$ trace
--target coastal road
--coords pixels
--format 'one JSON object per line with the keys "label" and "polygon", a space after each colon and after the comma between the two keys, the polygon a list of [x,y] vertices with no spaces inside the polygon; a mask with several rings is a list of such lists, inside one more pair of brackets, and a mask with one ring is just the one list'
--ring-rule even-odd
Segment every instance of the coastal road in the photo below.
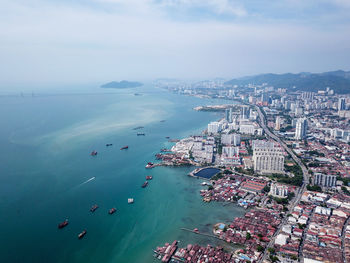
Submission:
{"label": "coastal road", "polygon": [[[301,187],[299,189],[295,197],[290,205],[290,211],[293,211],[295,206],[299,203],[300,199],[306,188],[306,186],[309,182],[309,179],[308,170],[304,164],[302,162],[295,154],[286,144],[285,142],[269,130],[266,125],[266,121],[265,116],[262,112],[260,108],[261,107],[256,106],[256,109],[259,115],[260,125],[263,129],[267,136],[276,141],[285,149],[296,163],[301,167],[303,175],[303,183]],[[267,258],[268,254],[268,248],[273,247],[275,240],[276,236],[280,233],[281,230],[283,225],[287,223],[287,217],[284,217],[281,224],[279,226],[276,231],[274,235],[267,246],[262,257],[258,262],[262,262]]]}

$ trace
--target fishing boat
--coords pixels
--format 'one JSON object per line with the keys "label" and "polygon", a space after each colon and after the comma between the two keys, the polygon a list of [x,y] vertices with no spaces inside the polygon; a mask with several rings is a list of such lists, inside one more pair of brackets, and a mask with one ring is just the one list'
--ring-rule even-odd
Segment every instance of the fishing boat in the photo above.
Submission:
{"label": "fishing boat", "polygon": [[148,186],[148,181],[145,181],[142,185],[141,187],[144,188]]}
{"label": "fishing boat", "polygon": [[116,208],[112,208],[109,210],[109,214],[114,214],[116,212]]}
{"label": "fishing boat", "polygon": [[137,136],[145,136],[145,133],[137,133]]}
{"label": "fishing boat", "polygon": [[112,146],[114,144],[108,143],[110,144],[106,144],[106,147]]}
{"label": "fishing boat", "polygon": [[98,205],[96,204],[94,205],[90,208],[91,213],[92,212],[93,212],[97,211],[95,210],[98,209]]}
{"label": "fishing boat", "polygon": [[98,154],[97,151],[95,151],[95,150],[91,152],[91,156],[96,156]]}
{"label": "fishing boat", "polygon": [[85,230],[83,230],[80,234],[79,232],[78,239],[81,239],[86,235],[87,231]]}
{"label": "fishing boat", "polygon": [[124,146],[119,149],[121,150],[128,149],[130,147],[126,146]]}
{"label": "fishing boat", "polygon": [[59,222],[58,228],[61,229],[65,227],[69,224],[68,219],[66,219],[66,220],[60,223]]}
{"label": "fishing boat", "polygon": [[128,198],[128,203],[130,204],[134,203],[134,199],[132,198]]}
{"label": "fishing boat", "polygon": [[146,175],[146,180],[152,180],[154,178],[150,175],[148,175],[147,177]]}

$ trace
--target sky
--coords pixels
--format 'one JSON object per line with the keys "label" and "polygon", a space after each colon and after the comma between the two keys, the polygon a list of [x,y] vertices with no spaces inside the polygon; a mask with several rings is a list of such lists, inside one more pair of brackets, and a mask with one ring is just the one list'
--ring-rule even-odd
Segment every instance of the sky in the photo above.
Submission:
{"label": "sky", "polygon": [[339,69],[350,70],[350,0],[155,0],[0,0],[0,88],[22,85],[40,85],[102,83],[114,80],[150,80],[158,78],[205,79],[219,77],[232,78],[263,73],[308,72],[320,72]]}

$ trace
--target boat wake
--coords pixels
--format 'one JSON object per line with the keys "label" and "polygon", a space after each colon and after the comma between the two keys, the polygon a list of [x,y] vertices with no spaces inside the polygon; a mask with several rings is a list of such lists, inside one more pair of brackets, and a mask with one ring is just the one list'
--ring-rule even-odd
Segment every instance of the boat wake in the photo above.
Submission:
{"label": "boat wake", "polygon": [[80,184],[77,186],[81,186],[95,179],[95,177],[93,177]]}

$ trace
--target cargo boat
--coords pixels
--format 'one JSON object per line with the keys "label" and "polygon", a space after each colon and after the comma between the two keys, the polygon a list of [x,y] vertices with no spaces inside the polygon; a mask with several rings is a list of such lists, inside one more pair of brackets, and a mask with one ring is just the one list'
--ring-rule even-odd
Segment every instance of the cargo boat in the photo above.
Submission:
{"label": "cargo boat", "polygon": [[126,146],[124,146],[119,149],[121,150],[128,149],[130,147]]}
{"label": "cargo boat", "polygon": [[112,214],[116,212],[116,208],[112,208],[109,210],[109,214]]}
{"label": "cargo boat", "polygon": [[78,235],[78,239],[81,239],[86,235],[87,231],[85,230],[84,230]]}
{"label": "cargo boat", "polygon": [[69,224],[68,219],[66,219],[66,220],[60,223],[59,222],[58,228],[61,229],[65,227]]}
{"label": "cargo boat", "polygon": [[130,204],[134,203],[134,199],[132,198],[128,198],[128,204]]}
{"label": "cargo boat", "polygon": [[92,206],[90,210],[91,212],[95,212],[98,207],[98,205],[96,204]]}
{"label": "cargo boat", "polygon": [[146,176],[146,180],[152,180],[154,178],[150,175],[148,176]]}
{"label": "cargo boat", "polygon": [[144,188],[148,186],[148,181],[145,181],[142,185],[141,187]]}
{"label": "cargo boat", "polygon": [[96,156],[98,154],[97,151],[95,151],[95,150],[91,152],[91,156]]}
{"label": "cargo boat", "polygon": [[106,144],[106,147],[112,146],[114,144],[108,143],[110,144]]}
{"label": "cargo boat", "polygon": [[145,133],[137,133],[137,136],[145,136]]}

